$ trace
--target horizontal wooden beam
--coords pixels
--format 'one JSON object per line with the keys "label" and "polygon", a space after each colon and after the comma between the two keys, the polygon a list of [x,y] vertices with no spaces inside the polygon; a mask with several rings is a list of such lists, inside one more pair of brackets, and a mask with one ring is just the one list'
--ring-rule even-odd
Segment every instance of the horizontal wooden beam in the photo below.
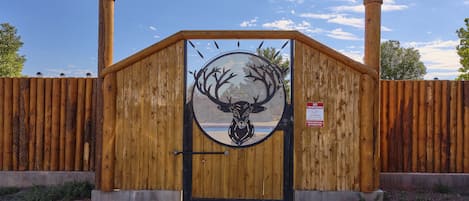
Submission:
{"label": "horizontal wooden beam", "polygon": [[297,31],[280,31],[264,30],[260,31],[248,30],[212,30],[210,31],[181,31],[149,47],[144,49],[139,52],[116,63],[111,66],[104,69],[100,75],[102,77],[112,72],[115,72],[125,68],[138,61],[177,42],[181,40],[200,39],[291,39],[300,41],[315,48],[331,57],[336,59],[358,72],[370,75],[373,79],[378,80],[378,72],[363,64],[354,60],[319,42]]}

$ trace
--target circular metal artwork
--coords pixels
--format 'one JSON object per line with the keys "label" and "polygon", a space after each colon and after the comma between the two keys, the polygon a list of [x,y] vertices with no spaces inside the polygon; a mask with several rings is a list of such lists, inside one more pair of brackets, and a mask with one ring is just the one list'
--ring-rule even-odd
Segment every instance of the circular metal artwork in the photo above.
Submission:
{"label": "circular metal artwork", "polygon": [[278,67],[262,57],[248,52],[230,52],[214,58],[199,70],[192,73],[194,80],[194,85],[192,90],[193,112],[195,120],[203,132],[210,138],[215,141],[224,145],[235,147],[241,147],[250,146],[261,142],[270,136],[274,131],[281,119],[285,108],[285,91],[283,83],[283,78],[284,72]]}

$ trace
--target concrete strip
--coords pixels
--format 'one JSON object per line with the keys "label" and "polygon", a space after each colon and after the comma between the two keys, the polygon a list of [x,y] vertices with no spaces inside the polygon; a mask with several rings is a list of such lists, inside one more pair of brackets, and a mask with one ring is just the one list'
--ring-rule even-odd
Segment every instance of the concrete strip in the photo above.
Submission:
{"label": "concrete strip", "polygon": [[469,189],[469,174],[453,173],[380,173],[380,185],[382,189],[403,190],[433,190],[436,186],[441,185],[448,187],[451,189]]}
{"label": "concrete strip", "polygon": [[95,178],[95,172],[70,171],[0,171],[0,187],[28,187],[36,185],[55,185],[62,184],[66,182],[79,181],[87,181],[94,184]]}
{"label": "concrete strip", "polygon": [[92,190],[92,201],[181,201],[181,192],[179,191],[153,190],[124,190],[109,192],[104,192],[97,190]]}
{"label": "concrete strip", "polygon": [[294,201],[333,201],[382,201],[384,196],[384,192],[380,190],[371,193],[367,193],[348,191],[295,191],[294,197]]}

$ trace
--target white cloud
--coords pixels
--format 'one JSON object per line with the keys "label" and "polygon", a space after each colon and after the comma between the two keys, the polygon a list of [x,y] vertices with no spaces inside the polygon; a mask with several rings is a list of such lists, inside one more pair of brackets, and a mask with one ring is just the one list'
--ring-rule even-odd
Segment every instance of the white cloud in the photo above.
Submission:
{"label": "white cloud", "polygon": [[393,30],[389,28],[384,26],[381,26],[381,31],[386,32],[390,32]]}
{"label": "white cloud", "polygon": [[353,6],[338,6],[330,8],[334,11],[339,12],[352,12],[363,13],[364,11],[364,6],[362,5],[355,5]]}
{"label": "white cloud", "polygon": [[333,18],[337,16],[337,14],[326,14],[310,13],[304,13],[300,14],[300,17],[316,19],[329,19]]}
{"label": "white cloud", "polygon": [[408,47],[413,47],[419,50],[421,56],[421,60],[429,70],[433,69],[442,70],[451,70],[456,72],[461,66],[459,62],[459,56],[458,56],[455,48],[458,44],[458,40],[449,40],[445,41],[439,40],[434,41],[426,42],[413,42],[403,43],[403,46]]}
{"label": "white cloud", "polygon": [[347,17],[343,15],[339,15],[335,17],[327,20],[327,22],[339,24],[343,25],[350,26],[357,28],[364,28],[364,19],[362,18]]}
{"label": "white cloud", "polygon": [[256,21],[257,23],[258,17],[256,17],[253,19],[244,21],[240,23],[240,26],[243,27],[253,27],[257,26]]}
{"label": "white cloud", "polygon": [[153,38],[160,38],[160,36],[158,35],[154,35]]}
{"label": "white cloud", "polygon": [[270,28],[284,30],[293,30],[294,24],[294,22],[292,20],[288,19],[284,19],[280,20],[277,20],[272,22],[266,23],[265,22],[262,26],[266,28]]}
{"label": "white cloud", "polygon": [[[382,6],[382,11],[385,12],[392,11],[396,11],[403,10],[408,8],[408,5],[401,4],[397,4],[396,5],[395,0],[384,0]],[[348,6],[338,6],[330,8],[334,11],[339,12],[351,12],[364,13],[365,8],[364,5],[360,4],[356,5]]]}
{"label": "white cloud", "polygon": [[267,28],[283,30],[296,30],[300,31],[304,33],[317,33],[324,32],[324,30],[319,28],[313,28],[309,22],[305,21],[298,23],[293,22],[291,19],[283,19],[281,20],[277,20],[272,22],[266,23],[263,24],[262,27]]}
{"label": "white cloud", "polygon": [[344,31],[340,28],[336,29],[335,29],[329,32],[327,35],[328,36],[332,38],[343,40],[360,40],[357,36],[349,32],[346,32]]}
{"label": "white cloud", "polygon": [[346,50],[341,49],[339,50],[338,51],[347,56],[361,63],[363,63],[363,59],[364,57],[363,52],[360,51]]}
{"label": "white cloud", "polygon": [[440,80],[452,80],[456,77],[462,73],[455,71],[452,72],[427,72],[424,77],[424,79],[429,80],[436,78],[438,78]]}
{"label": "white cloud", "polygon": [[357,28],[364,28],[364,19],[362,18],[348,17],[347,15],[343,14],[328,14],[308,13],[302,13],[304,14],[300,14],[300,17],[316,19],[321,19],[325,20],[330,23],[340,24],[341,25],[351,26]]}
{"label": "white cloud", "polygon": [[153,31],[156,31],[157,30],[156,27],[152,26],[149,26],[148,28]]}
{"label": "white cloud", "polygon": [[288,0],[286,1],[295,3],[300,4],[304,3],[304,0]]}

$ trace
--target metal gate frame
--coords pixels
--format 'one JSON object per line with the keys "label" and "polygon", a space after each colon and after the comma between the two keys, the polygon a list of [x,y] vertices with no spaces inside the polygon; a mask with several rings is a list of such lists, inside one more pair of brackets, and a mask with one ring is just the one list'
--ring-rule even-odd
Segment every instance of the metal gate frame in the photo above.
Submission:
{"label": "metal gate frame", "polygon": [[[193,124],[192,100],[186,104],[187,96],[187,90],[184,90],[184,116],[183,139],[183,151],[181,152],[183,155],[183,201],[253,201],[259,199],[224,199],[210,198],[196,199],[192,197],[192,165],[193,145],[193,132],[192,128]],[[290,91],[290,103],[285,105],[285,111],[280,122],[276,129],[277,130],[284,130],[284,140],[283,183],[283,197],[282,201],[293,201],[293,152],[293,121],[294,117],[293,102],[293,94],[294,88],[292,75],[290,79],[291,86]],[[184,89],[186,89],[188,85],[187,80],[187,40],[185,40],[184,47]],[[290,74],[293,75],[294,70],[294,40],[290,39]],[[263,200],[264,201],[281,201],[279,200]]]}

